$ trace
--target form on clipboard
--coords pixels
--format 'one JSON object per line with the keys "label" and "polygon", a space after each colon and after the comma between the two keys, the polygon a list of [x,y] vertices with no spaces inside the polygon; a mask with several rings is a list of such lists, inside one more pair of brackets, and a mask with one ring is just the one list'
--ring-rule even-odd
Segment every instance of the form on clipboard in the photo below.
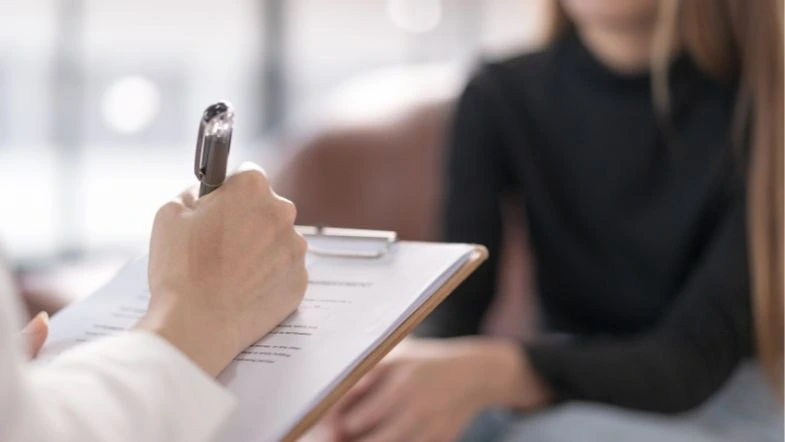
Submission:
{"label": "form on clipboard", "polygon": [[[293,441],[303,435],[327,410],[342,395],[417,325],[488,257],[485,247],[473,245],[398,241],[394,232],[304,227],[297,228],[309,241],[308,263],[309,283],[304,300],[296,312],[269,334],[237,356],[234,361],[217,379],[238,397],[238,407],[220,440],[237,442],[254,441]],[[49,340],[38,358],[45,361],[68,349],[113,330],[130,328],[147,308],[147,257],[131,262],[100,290],[57,314],[51,319]]]}

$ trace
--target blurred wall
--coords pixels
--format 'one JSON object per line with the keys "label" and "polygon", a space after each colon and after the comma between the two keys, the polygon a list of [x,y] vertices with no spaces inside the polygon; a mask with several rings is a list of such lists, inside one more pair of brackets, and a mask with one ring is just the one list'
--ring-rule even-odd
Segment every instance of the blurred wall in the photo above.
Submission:
{"label": "blurred wall", "polygon": [[542,0],[285,0],[234,0],[230,2],[195,0],[13,0],[5,2],[0,26],[0,186],[7,190],[0,195],[0,243],[14,259],[33,261],[60,255],[110,249],[131,252],[145,249],[154,211],[163,201],[194,181],[191,173],[195,127],[202,107],[216,99],[227,98],[239,109],[233,162],[252,157],[274,157],[280,153],[279,135],[306,133],[325,112],[322,104],[335,90],[373,72],[401,66],[448,65],[463,73],[482,53],[496,56],[530,46],[541,27]]}

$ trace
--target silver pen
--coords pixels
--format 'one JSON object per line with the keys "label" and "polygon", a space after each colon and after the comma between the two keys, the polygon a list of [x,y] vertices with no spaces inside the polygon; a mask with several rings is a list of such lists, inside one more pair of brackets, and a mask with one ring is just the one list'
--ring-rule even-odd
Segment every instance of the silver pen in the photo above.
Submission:
{"label": "silver pen", "polygon": [[234,122],[234,111],[230,103],[223,100],[206,108],[200,121],[198,131],[194,165],[194,173],[201,184],[199,195],[201,197],[215,190],[223,184],[226,178],[228,157],[230,149]]}

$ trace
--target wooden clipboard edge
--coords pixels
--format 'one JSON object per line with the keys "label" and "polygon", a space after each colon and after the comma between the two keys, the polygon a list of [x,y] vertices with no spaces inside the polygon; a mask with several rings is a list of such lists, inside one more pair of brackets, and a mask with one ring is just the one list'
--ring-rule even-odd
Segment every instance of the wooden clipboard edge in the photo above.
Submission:
{"label": "wooden clipboard edge", "polygon": [[362,361],[315,407],[281,440],[285,442],[295,442],[309,431],[339,398],[340,398],[398,344],[408,335],[440,304],[488,258],[488,250],[483,246],[474,244],[474,250],[468,260],[427,300],[416,310],[375,349]]}

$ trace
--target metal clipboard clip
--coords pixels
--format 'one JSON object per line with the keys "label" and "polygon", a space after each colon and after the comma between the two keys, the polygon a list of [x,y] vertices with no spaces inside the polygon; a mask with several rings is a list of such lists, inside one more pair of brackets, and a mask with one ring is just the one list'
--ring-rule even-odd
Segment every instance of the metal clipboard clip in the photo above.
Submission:
{"label": "metal clipboard clip", "polygon": [[296,231],[305,237],[308,241],[308,252],[317,256],[339,258],[378,259],[388,254],[392,246],[397,240],[397,232],[391,231],[340,228],[313,226],[295,226]]}

